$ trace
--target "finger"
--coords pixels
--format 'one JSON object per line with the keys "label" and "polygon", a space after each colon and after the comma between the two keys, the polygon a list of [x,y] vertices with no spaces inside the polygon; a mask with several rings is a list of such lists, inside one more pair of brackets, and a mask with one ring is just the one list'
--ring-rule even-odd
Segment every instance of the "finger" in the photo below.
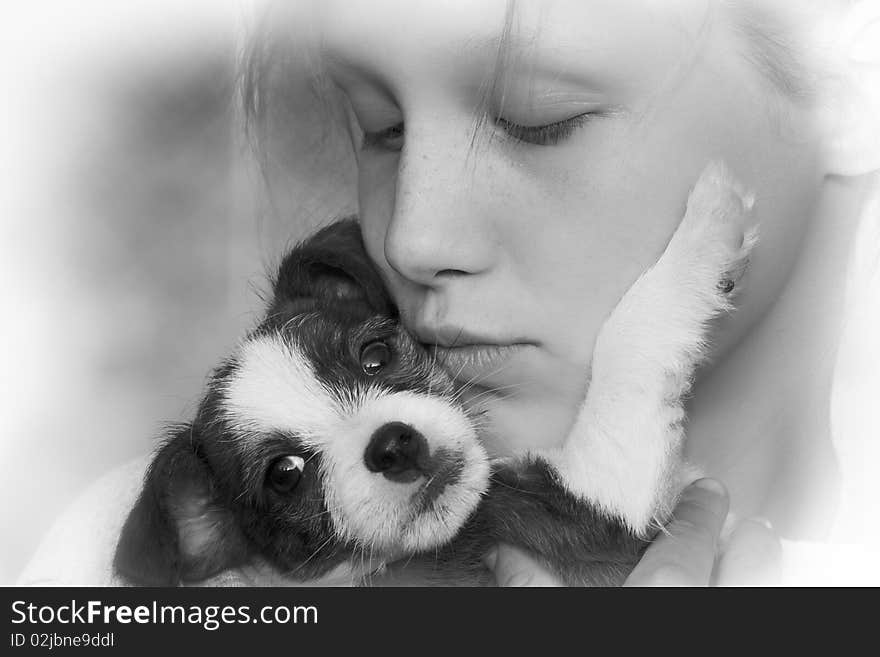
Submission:
{"label": "finger", "polygon": [[518,548],[505,544],[500,544],[484,558],[484,563],[494,574],[497,586],[502,587],[554,587],[563,586],[562,582],[548,569],[537,561],[528,553]]}
{"label": "finger", "polygon": [[723,548],[716,570],[716,584],[720,586],[771,586],[780,584],[782,571],[782,547],[779,538],[770,527],[755,520],[746,520],[738,525]]}
{"label": "finger", "polygon": [[716,555],[719,535],[728,511],[729,501],[727,491],[721,483],[712,479],[701,479],[687,487],[674,511],[672,520],[653,542],[627,580],[624,586],[705,586],[710,583]]}

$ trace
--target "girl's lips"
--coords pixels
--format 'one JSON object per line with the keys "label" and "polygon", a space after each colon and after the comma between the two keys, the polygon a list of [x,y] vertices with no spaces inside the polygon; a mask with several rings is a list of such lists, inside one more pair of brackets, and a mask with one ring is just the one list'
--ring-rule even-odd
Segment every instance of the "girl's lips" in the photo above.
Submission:
{"label": "girl's lips", "polygon": [[502,387],[511,380],[510,372],[518,355],[533,345],[525,343],[515,343],[511,344],[468,344],[452,347],[446,347],[439,345],[429,345],[438,365],[444,369],[451,377],[464,386],[477,386],[484,389],[490,389],[494,387]]}

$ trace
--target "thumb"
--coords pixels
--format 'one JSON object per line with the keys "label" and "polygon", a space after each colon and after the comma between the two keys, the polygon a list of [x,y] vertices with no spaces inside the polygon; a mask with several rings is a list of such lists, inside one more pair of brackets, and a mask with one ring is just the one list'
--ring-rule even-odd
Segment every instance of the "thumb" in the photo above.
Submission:
{"label": "thumb", "polygon": [[540,564],[527,552],[507,544],[501,543],[494,548],[484,557],[483,562],[493,574],[495,578],[496,585],[500,587],[558,587],[563,585],[556,575],[544,566]]}

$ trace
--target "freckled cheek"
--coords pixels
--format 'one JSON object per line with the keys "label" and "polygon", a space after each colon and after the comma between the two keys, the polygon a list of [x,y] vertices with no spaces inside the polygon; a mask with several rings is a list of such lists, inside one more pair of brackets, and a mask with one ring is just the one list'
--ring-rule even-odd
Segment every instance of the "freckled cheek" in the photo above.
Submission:
{"label": "freckled cheek", "polygon": [[594,340],[602,324],[621,297],[641,273],[658,259],[682,215],[685,192],[681,189],[658,188],[648,175],[642,178],[622,170],[612,160],[607,166],[592,168],[589,175],[572,173],[566,185],[547,196],[541,220],[524,224],[508,241],[517,251],[512,261],[518,263],[518,276],[534,292],[533,296],[539,306],[536,313],[548,335],[548,347],[557,355],[583,365],[589,361]]}

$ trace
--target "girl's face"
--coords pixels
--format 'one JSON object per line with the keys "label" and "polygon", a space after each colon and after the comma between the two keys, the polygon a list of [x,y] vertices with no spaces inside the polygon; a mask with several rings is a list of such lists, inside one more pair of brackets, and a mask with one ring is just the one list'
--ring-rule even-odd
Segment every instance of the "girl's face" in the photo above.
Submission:
{"label": "girl's face", "polygon": [[756,194],[762,235],[738,313],[719,330],[717,348],[722,353],[747,334],[778,295],[795,256],[823,174],[805,113],[794,111],[771,87],[747,55],[751,47],[713,0],[523,0],[517,3],[504,49],[499,50],[507,9],[506,0],[423,2],[383,0],[323,0],[316,18],[327,71],[348,97],[363,139],[358,152],[360,214],[369,253],[383,270],[408,326],[425,342],[440,345],[439,355],[462,383],[471,382],[470,398],[488,411],[489,447],[497,452],[558,442],[565,434],[584,395],[594,340],[604,319],[637,276],[657,260],[681,218],[691,186],[708,160],[721,157]]}

